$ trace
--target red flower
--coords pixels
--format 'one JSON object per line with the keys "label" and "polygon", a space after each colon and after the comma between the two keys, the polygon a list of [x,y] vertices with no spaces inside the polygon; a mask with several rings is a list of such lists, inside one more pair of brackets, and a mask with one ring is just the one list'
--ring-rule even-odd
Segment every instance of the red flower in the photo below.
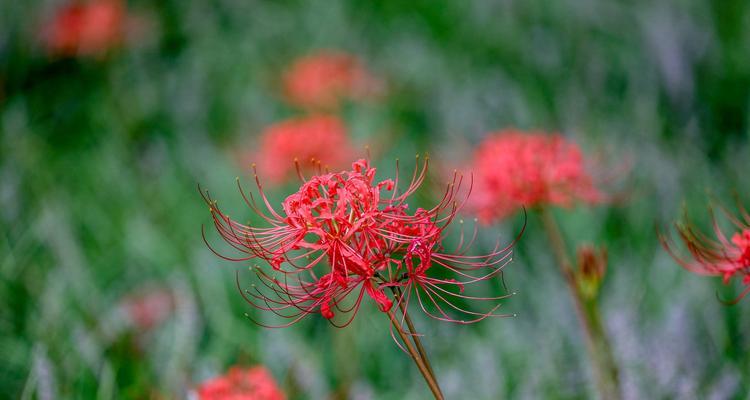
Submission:
{"label": "red flower", "polygon": [[475,177],[475,191],[468,206],[486,223],[503,218],[524,206],[533,207],[544,205],[569,206],[578,201],[593,203],[603,201],[604,197],[596,187],[585,166],[585,161],[579,147],[558,134],[528,133],[512,130],[506,130],[489,135],[479,146],[475,153],[471,167]]}
{"label": "red flower", "polygon": [[676,229],[682,242],[690,253],[687,257],[680,255],[674,248],[674,244],[666,237],[660,234],[660,239],[664,247],[676,261],[686,269],[697,274],[709,276],[719,276],[723,278],[723,283],[728,284],[731,279],[736,276],[742,277],[742,283],[746,288],[732,303],[736,303],[750,292],[750,216],[744,208],[740,207],[741,218],[735,217],[725,209],[721,208],[726,216],[737,229],[732,235],[730,239],[725,235],[712,213],[714,238],[700,232],[688,221],[676,224]]}
{"label": "red flower", "polygon": [[[471,239],[465,239],[462,231],[458,248],[453,252],[446,252],[442,244],[445,229],[453,220],[461,206],[455,197],[461,186],[462,178],[456,175],[439,203],[429,210],[419,208],[410,213],[406,202],[426,178],[427,161],[412,176],[411,181],[403,192],[398,192],[398,174],[394,180],[375,181],[376,170],[365,160],[360,160],[352,165],[352,170],[318,175],[303,183],[298,192],[287,197],[279,212],[268,201],[257,178],[258,190],[267,211],[262,211],[251,193],[248,198],[240,188],[248,206],[270,226],[264,227],[243,225],[232,220],[205,194],[216,228],[225,241],[243,255],[237,258],[224,258],[236,261],[259,259],[267,262],[272,268],[254,267],[261,284],[244,293],[247,301],[257,308],[272,311],[290,321],[282,326],[291,325],[309,314],[319,313],[337,326],[345,326],[351,322],[360,306],[365,294],[375,302],[381,311],[388,312],[396,301],[405,308],[412,296],[416,297],[422,310],[436,319],[462,323],[475,322],[493,315],[499,304],[486,312],[472,312],[455,304],[467,300],[496,301],[507,296],[480,298],[464,294],[464,286],[496,276],[510,260],[510,246],[479,256],[466,255],[476,236],[476,229]],[[337,313],[349,314],[341,325],[332,321]]]}
{"label": "red flower", "polygon": [[252,156],[257,158],[257,168],[263,176],[273,183],[279,183],[293,174],[295,159],[299,162],[301,168],[306,171],[318,171],[329,168],[338,169],[346,166],[353,158],[354,151],[348,137],[344,124],[338,117],[326,115],[314,115],[289,120],[269,126],[261,135],[259,146],[260,150]]}
{"label": "red flower", "polygon": [[46,48],[52,53],[67,56],[84,55],[88,56],[101,54],[112,48],[121,44],[124,39],[127,17],[125,9],[121,2],[116,0],[95,0],[84,3],[71,3],[60,8],[42,31],[42,39]]}
{"label": "red flower", "polygon": [[336,108],[342,99],[361,99],[373,96],[379,91],[382,84],[368,72],[362,64],[353,56],[343,53],[331,51],[323,51],[299,59],[288,69],[283,78],[283,88],[285,97],[290,103],[303,108],[327,109]]}
{"label": "red flower", "polygon": [[227,374],[209,380],[200,385],[196,391],[200,400],[284,400],[286,395],[277,387],[276,383],[270,373],[264,368],[260,366],[250,368],[246,369],[235,367],[230,368]]}

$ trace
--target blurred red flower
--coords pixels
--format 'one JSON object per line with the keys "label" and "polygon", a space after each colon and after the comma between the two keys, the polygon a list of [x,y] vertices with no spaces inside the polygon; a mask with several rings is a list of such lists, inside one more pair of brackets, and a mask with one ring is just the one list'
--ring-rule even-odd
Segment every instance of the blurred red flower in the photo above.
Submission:
{"label": "blurred red flower", "polygon": [[[246,226],[230,219],[205,192],[205,198],[212,214],[215,227],[225,241],[243,256],[235,258],[220,256],[235,261],[262,259],[272,266],[270,270],[260,266],[253,268],[262,283],[243,293],[248,303],[260,309],[271,311],[290,321],[280,326],[289,326],[310,314],[319,313],[336,326],[345,326],[352,321],[365,294],[375,302],[381,311],[388,313],[396,301],[405,313],[407,304],[414,295],[423,311],[433,318],[460,323],[475,322],[494,315],[499,303],[486,312],[468,311],[457,304],[470,300],[496,301],[505,297],[473,297],[463,293],[466,285],[495,277],[510,260],[511,245],[480,256],[466,255],[476,236],[465,237],[462,230],[457,249],[447,253],[442,243],[445,229],[454,219],[463,202],[456,199],[463,179],[456,174],[439,203],[430,209],[419,208],[410,213],[406,201],[419,188],[426,176],[427,162],[415,170],[406,189],[398,192],[399,178],[375,181],[376,170],[364,159],[352,164],[352,170],[315,176],[305,182],[298,191],[284,199],[281,211],[275,210],[265,196],[262,187],[256,178],[259,193],[267,211],[262,211],[252,195],[240,190],[249,207],[268,223],[269,227]],[[349,314],[342,324],[334,323],[335,313]],[[346,299],[352,292],[354,299]]]}
{"label": "blurred red flower", "polygon": [[120,302],[120,307],[122,308],[132,324],[141,331],[149,330],[166,319],[172,314],[175,304],[174,297],[170,290],[161,288],[157,288],[129,295]]}
{"label": "blurred red flower", "polygon": [[198,387],[196,391],[200,400],[284,400],[286,395],[279,389],[272,375],[264,367],[258,366],[249,368],[245,369],[237,367],[232,367],[225,375],[213,378],[205,382]]}
{"label": "blurred red flower", "polygon": [[[252,155],[257,161],[257,170],[272,183],[277,184],[290,177],[294,170],[295,160],[299,161],[299,167],[307,172],[331,169],[338,169],[344,167],[354,159],[354,153],[344,124],[337,116],[323,115],[314,115],[287,120],[267,127],[261,134],[259,145],[260,150]],[[249,161],[246,155],[243,162]]]}
{"label": "blurred red flower", "polygon": [[88,2],[73,2],[65,5],[57,11],[42,30],[42,41],[49,52],[57,55],[70,56],[82,55],[86,56],[99,55],[104,53],[108,50],[119,45],[123,42],[126,32],[127,17],[126,10],[122,3],[117,0],[93,0]]}
{"label": "blurred red flower", "polygon": [[738,276],[742,278],[742,283],[746,288],[732,303],[736,303],[750,292],[750,216],[744,208],[740,206],[740,217],[733,216],[728,210],[721,208],[724,214],[737,230],[732,234],[731,239],[726,236],[720,227],[718,222],[712,212],[714,238],[701,232],[688,220],[675,225],[680,239],[689,252],[687,256],[678,254],[673,243],[665,235],[660,235],[660,239],[664,247],[676,261],[686,269],[697,274],[709,276],[721,276],[725,285],[734,277]]}
{"label": "blurred red flower", "polygon": [[523,207],[534,207],[543,205],[570,206],[575,202],[596,203],[604,200],[603,194],[595,187],[594,182],[586,168],[584,158],[578,146],[558,134],[548,134],[533,132],[526,133],[514,130],[503,130],[489,135],[476,149],[471,165],[474,176],[474,191],[468,205],[485,224],[501,219]]}
{"label": "blurred red flower", "polygon": [[283,76],[283,90],[287,101],[294,105],[304,108],[323,109],[329,109],[336,108],[342,99],[360,100],[377,95],[382,90],[382,83],[370,74],[358,59],[348,54],[332,51],[322,51],[317,53],[300,58],[293,63]]}

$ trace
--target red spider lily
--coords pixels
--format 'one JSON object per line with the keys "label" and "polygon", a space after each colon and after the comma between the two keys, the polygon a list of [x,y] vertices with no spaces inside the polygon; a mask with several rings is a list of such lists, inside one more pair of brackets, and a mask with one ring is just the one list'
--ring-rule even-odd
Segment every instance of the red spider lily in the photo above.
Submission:
{"label": "red spider lily", "polygon": [[[267,223],[266,227],[243,225],[226,216],[206,192],[204,196],[212,214],[215,227],[224,240],[242,255],[236,258],[222,257],[234,261],[265,260],[272,268],[254,267],[261,284],[243,293],[249,304],[261,309],[271,311],[287,319],[287,323],[278,326],[288,326],[311,314],[319,313],[337,327],[346,326],[352,321],[365,295],[373,300],[381,311],[389,312],[395,301],[405,313],[410,298],[415,295],[423,311],[433,318],[460,323],[476,322],[495,314],[498,304],[485,312],[468,311],[457,304],[468,300],[497,301],[505,297],[475,297],[464,294],[464,286],[497,276],[510,260],[512,245],[504,248],[497,246],[491,253],[480,256],[465,255],[476,239],[476,229],[470,239],[466,239],[462,229],[458,249],[447,253],[443,245],[445,231],[465,201],[456,198],[464,179],[456,173],[437,205],[430,209],[418,208],[411,214],[406,201],[420,187],[426,176],[428,160],[415,170],[405,191],[398,192],[399,178],[375,181],[376,170],[364,159],[352,164],[352,170],[318,175],[303,182],[298,192],[286,197],[279,212],[270,204],[256,175],[257,188],[265,210],[260,207],[254,196],[239,188],[248,206]],[[341,324],[333,321],[337,313],[348,315]]]}
{"label": "red spider lily", "polygon": [[317,53],[303,57],[294,62],[283,77],[283,88],[285,97],[290,103],[303,108],[324,109],[336,108],[342,99],[362,99],[372,97],[380,91],[382,84],[367,71],[360,61],[348,54],[334,51],[322,51]]}
{"label": "red spider lily", "polygon": [[714,234],[714,238],[699,231],[687,220],[683,223],[677,223],[675,226],[681,241],[689,252],[688,256],[679,255],[674,248],[674,244],[666,237],[660,234],[660,239],[664,247],[677,262],[686,269],[699,275],[714,276],[722,276],[724,284],[728,284],[731,279],[736,276],[742,276],[742,283],[746,288],[731,304],[736,303],[750,292],[750,215],[741,205],[739,209],[740,217],[738,218],[722,207],[722,212],[737,230],[729,239],[721,229],[715,216],[711,213]]}
{"label": "red spider lily", "polygon": [[482,222],[488,223],[501,219],[525,206],[534,208],[542,205],[569,206],[578,201],[589,203],[596,203],[604,200],[604,195],[595,187],[593,179],[585,167],[585,160],[578,146],[558,134],[548,134],[533,132],[526,133],[514,130],[506,130],[491,134],[480,144],[474,155],[471,166],[475,176],[475,192],[470,201],[469,206],[479,217]]}
{"label": "red spider lily", "polygon": [[230,368],[227,374],[209,380],[200,385],[196,390],[198,400],[284,400],[286,395],[279,389],[272,375],[264,368],[260,366],[250,368],[246,369],[235,367]]}
{"label": "red spider lily", "polygon": [[321,168],[339,169],[345,167],[353,158],[354,151],[350,142],[344,123],[337,116],[323,115],[313,115],[289,120],[272,125],[265,129],[261,135],[258,152],[252,155],[258,159],[257,167],[261,174],[272,183],[277,184],[290,177],[294,170],[294,161],[298,159],[303,171],[315,171]]}
{"label": "red spider lily", "polygon": [[125,8],[119,0],[94,0],[89,2],[71,3],[60,8],[42,30],[42,40],[48,51],[54,54],[66,56],[87,55],[85,56],[99,55],[114,47],[120,45],[124,40],[128,19]]}

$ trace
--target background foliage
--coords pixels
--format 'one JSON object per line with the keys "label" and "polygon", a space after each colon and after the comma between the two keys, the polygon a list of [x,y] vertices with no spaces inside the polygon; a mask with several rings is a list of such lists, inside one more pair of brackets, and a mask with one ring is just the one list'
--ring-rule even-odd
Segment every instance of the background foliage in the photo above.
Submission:
{"label": "background foliage", "polygon": [[[11,398],[108,398],[181,397],[195,384],[236,364],[267,364],[291,398],[424,398],[427,390],[408,359],[390,340],[385,318],[372,307],[366,308],[349,329],[337,330],[315,317],[292,329],[263,330],[243,318],[248,309],[235,289],[235,266],[214,257],[201,241],[200,226],[211,222],[195,184],[208,188],[236,216],[248,215],[234,186],[234,176],[249,180],[251,171],[235,162],[234,149],[252,146],[252,137],[266,125],[297,113],[278,98],[279,72],[295,58],[320,48],[341,49],[362,57],[370,68],[388,81],[389,95],[381,104],[348,104],[343,114],[359,144],[377,146],[376,163],[384,174],[393,169],[393,159],[430,151],[437,169],[454,167],[486,132],[511,126],[564,132],[592,153],[604,154],[612,166],[631,159],[629,201],[621,206],[557,211],[567,237],[608,246],[611,258],[601,304],[613,342],[627,398],[745,398],[750,390],[750,316],[747,302],[729,308],[714,299],[739,294],[739,288],[689,274],[678,267],[657,244],[655,229],[678,216],[683,205],[695,215],[704,215],[708,192],[727,204],[734,189],[747,199],[750,78],[750,3],[742,0],[596,2],[587,0],[543,1],[279,2],[238,0],[129,2],[128,7],[148,20],[136,41],[100,59],[53,59],[43,53],[36,38],[41,22],[60,2],[0,0],[0,227],[0,393]],[[518,316],[465,327],[418,319],[448,398],[584,398],[592,396],[590,373],[571,305],[536,219],[530,218],[526,234],[503,278],[516,294],[502,307]],[[122,328],[121,298],[145,287],[166,287],[176,293],[175,311],[165,323],[145,334]],[[507,240],[522,224],[518,217],[499,227],[482,228],[488,246],[498,234]],[[289,186],[272,194],[279,200],[293,188]]]}

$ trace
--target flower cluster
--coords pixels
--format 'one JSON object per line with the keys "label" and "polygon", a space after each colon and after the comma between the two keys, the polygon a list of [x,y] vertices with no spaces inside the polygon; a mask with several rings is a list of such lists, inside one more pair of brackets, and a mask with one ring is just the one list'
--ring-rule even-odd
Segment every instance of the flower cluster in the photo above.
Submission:
{"label": "flower cluster", "polygon": [[351,144],[344,124],[338,117],[329,115],[313,115],[304,117],[296,118],[271,125],[262,132],[259,145],[260,151],[252,155],[257,161],[257,168],[263,176],[271,182],[276,184],[281,182],[293,173],[295,160],[304,171],[317,171],[327,169],[338,169],[346,166],[353,158],[354,151]]}
{"label": "flower cluster", "polygon": [[471,168],[475,175],[475,190],[468,206],[479,216],[481,221],[489,223],[502,218],[525,206],[531,208],[544,205],[569,206],[578,201],[592,203],[601,202],[605,196],[594,186],[594,181],[586,169],[583,156],[578,146],[558,134],[528,133],[512,130],[505,130],[490,135],[478,146],[471,164]]}
{"label": "flower cluster", "polygon": [[288,102],[299,107],[317,109],[332,109],[337,107],[342,99],[349,99],[356,100],[371,97],[380,91],[381,83],[353,56],[343,53],[331,51],[323,51],[299,59],[287,70],[283,78],[283,86],[284,94]]}
{"label": "flower cluster", "polygon": [[84,56],[100,55],[108,50],[121,44],[124,39],[128,19],[125,8],[122,3],[116,0],[95,0],[90,2],[80,3],[71,3],[59,9],[47,23],[42,32],[43,43],[50,53],[66,56],[86,55]]}
{"label": "flower cluster", "polygon": [[197,396],[199,400],[284,400],[286,395],[279,389],[271,374],[263,367],[257,366],[252,368],[244,369],[237,367],[231,368],[225,375],[214,378],[203,383],[196,390]]}
{"label": "flower cluster", "polygon": [[750,215],[744,208],[740,207],[740,217],[733,216],[728,210],[721,208],[724,214],[736,229],[731,238],[727,237],[720,227],[716,219],[712,214],[714,237],[705,234],[696,229],[689,221],[676,224],[676,230],[681,241],[690,254],[686,256],[678,254],[673,243],[666,236],[660,236],[663,245],[676,261],[686,269],[697,274],[709,276],[718,276],[722,277],[724,284],[728,284],[733,277],[742,277],[742,284],[747,287],[733,302],[737,302],[750,292]]}
{"label": "flower cluster", "polygon": [[[278,212],[269,202],[256,175],[259,195],[266,210],[262,210],[252,193],[240,190],[248,206],[268,224],[264,227],[241,224],[229,218],[205,192],[204,196],[212,214],[215,227],[225,241],[240,253],[241,257],[227,258],[234,261],[265,260],[272,268],[257,265],[254,269],[261,283],[243,293],[248,303],[286,318],[288,322],[277,326],[288,326],[311,314],[319,313],[337,326],[345,326],[352,321],[365,295],[373,300],[381,311],[389,312],[395,303],[405,312],[413,295],[424,312],[436,319],[460,323],[475,322],[496,314],[497,301],[508,296],[476,297],[464,293],[465,286],[496,276],[510,260],[511,246],[502,248],[498,245],[486,255],[466,255],[476,236],[476,228],[472,237],[466,237],[462,229],[457,249],[448,253],[443,246],[445,229],[455,218],[464,201],[457,200],[463,178],[456,174],[438,204],[429,209],[418,208],[411,212],[406,201],[420,187],[426,176],[427,160],[415,170],[406,189],[399,193],[399,178],[376,181],[376,170],[364,159],[352,164],[352,170],[318,175],[304,182],[297,192],[287,197]],[[493,301],[489,311],[476,312],[461,307],[466,300]],[[343,318],[334,318],[338,314],[348,315]]]}

